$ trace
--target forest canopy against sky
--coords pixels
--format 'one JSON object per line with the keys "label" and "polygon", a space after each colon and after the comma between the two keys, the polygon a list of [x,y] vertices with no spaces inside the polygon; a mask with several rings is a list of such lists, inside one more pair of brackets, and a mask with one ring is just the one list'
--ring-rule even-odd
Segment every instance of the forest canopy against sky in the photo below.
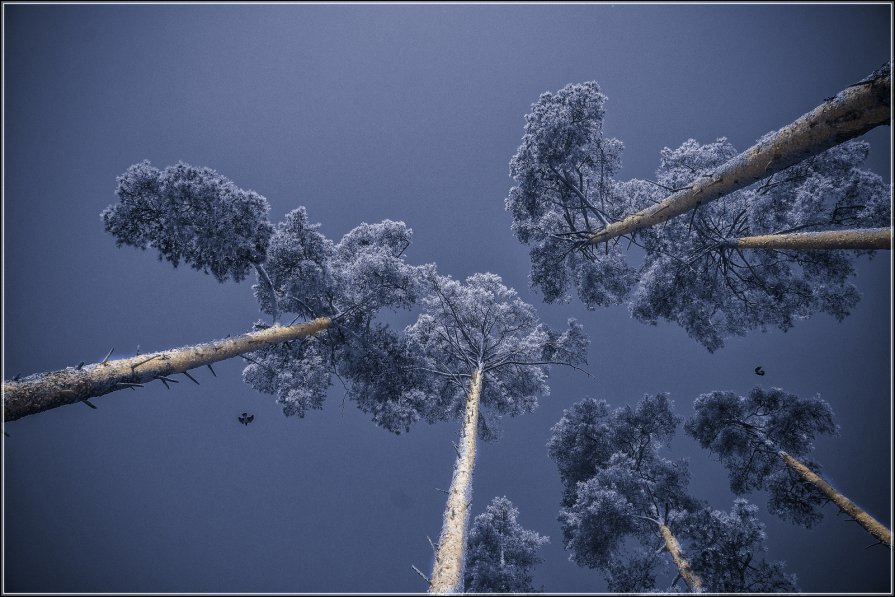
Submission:
{"label": "forest canopy against sky", "polygon": [[[733,232],[766,233],[801,227],[807,212],[824,220],[813,228],[891,227],[891,129],[883,125],[795,169],[635,237],[606,245],[565,269],[533,262],[517,215],[504,201],[522,187],[529,202],[573,195],[575,183],[560,167],[570,146],[538,146],[546,160],[524,160],[525,135],[542,94],[587,84],[603,144],[581,143],[592,159],[576,188],[627,202],[600,210],[608,221],[652,204],[872,73],[891,57],[890,5],[111,5],[4,5],[4,380],[114,359],[224,338],[294,319],[335,318],[325,334],[253,362],[233,358],[180,375],[91,399],[4,423],[4,590],[9,591],[284,591],[426,591],[412,564],[429,575],[442,522],[460,424],[457,396],[415,375],[380,375],[398,362],[404,373],[443,365],[421,320],[434,269],[459,284],[489,272],[532,308],[543,328],[528,330],[519,353],[574,364],[528,373],[536,390],[513,403],[520,377],[494,378],[481,399],[505,417],[484,419],[476,457],[470,514],[479,566],[489,565],[485,512],[530,546],[514,553],[531,564],[531,587],[548,591],[603,592],[646,577],[643,559],[599,569],[577,566],[566,549],[569,518],[611,478],[623,478],[625,455],[581,478],[591,487],[575,502],[547,448],[554,427],[573,406],[592,399],[622,409],[666,393],[681,424],[660,443],[655,462],[685,462],[689,483],[679,504],[692,518],[661,509],[704,582],[732,564],[698,547],[734,524],[750,529],[740,545],[764,546],[780,590],[794,574],[801,591],[890,591],[891,549],[868,546],[875,538],[827,503],[806,529],[774,510],[774,487],[753,483],[742,496],[729,469],[684,423],[699,414],[693,401],[705,395],[748,397],[756,386],[827,404],[836,419],[791,455],[822,466],[823,479],[891,527],[891,251],[757,261],[717,244]],[[116,245],[116,238],[135,238],[135,214],[103,220],[98,215],[119,200],[115,180],[133,166],[135,177],[165,197],[177,195],[184,252],[156,229],[176,269],[149,250]],[[586,363],[557,354],[561,332],[579,325],[589,340]],[[188,218],[190,197],[227,197],[209,220]],[[666,553],[655,586],[668,587],[679,570]],[[202,179],[193,195],[183,189],[177,172]],[[754,273],[755,267],[777,268],[772,280]],[[704,272],[730,274],[704,284]],[[212,236],[196,233],[211,221]],[[571,271],[562,288],[554,277]]]}

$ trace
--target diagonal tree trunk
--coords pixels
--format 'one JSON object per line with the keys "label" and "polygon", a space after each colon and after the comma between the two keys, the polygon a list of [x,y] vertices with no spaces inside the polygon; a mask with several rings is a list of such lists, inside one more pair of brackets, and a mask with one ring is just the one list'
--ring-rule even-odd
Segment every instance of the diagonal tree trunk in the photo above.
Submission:
{"label": "diagonal tree trunk", "polygon": [[807,250],[861,249],[870,250],[891,250],[891,228],[867,228],[860,229],[761,235],[743,237],[727,241],[722,245],[729,248],[748,249],[784,249]]}
{"label": "diagonal tree trunk", "polygon": [[891,547],[891,531],[886,527],[846,497],[837,491],[828,483],[801,462],[781,449],[778,453],[788,467],[809,483],[819,490],[863,527],[880,542]]}
{"label": "diagonal tree trunk", "polygon": [[689,562],[685,559],[681,550],[680,545],[670,528],[666,525],[662,523],[660,530],[666,548],[671,555],[680,575],[694,593],[702,590],[702,579],[692,571]]}
{"label": "diagonal tree trunk", "polygon": [[19,380],[3,381],[3,399],[4,421],[10,421],[58,407],[149,382],[256,350],[264,346],[313,335],[330,327],[332,321],[325,316],[308,322],[287,326],[276,325],[266,329],[220,340],[122,359],[108,360],[76,368],[71,367],[58,371],[35,374]]}
{"label": "diagonal tree trunk", "polygon": [[467,397],[460,449],[455,465],[444,516],[443,524],[428,592],[433,594],[462,593],[465,557],[466,537],[471,505],[473,472],[475,463],[477,428],[479,413],[479,404],[482,386],[482,372],[480,367],[473,372]]}
{"label": "diagonal tree trunk", "polygon": [[891,123],[891,74],[888,66],[873,77],[847,88],[790,124],[780,129],[769,139],[753,146],[716,169],[713,174],[695,181],[687,188],[674,193],[659,203],[611,224],[591,235],[590,242],[595,244],[660,223],[774,174],[834,146],[861,135],[877,126]]}

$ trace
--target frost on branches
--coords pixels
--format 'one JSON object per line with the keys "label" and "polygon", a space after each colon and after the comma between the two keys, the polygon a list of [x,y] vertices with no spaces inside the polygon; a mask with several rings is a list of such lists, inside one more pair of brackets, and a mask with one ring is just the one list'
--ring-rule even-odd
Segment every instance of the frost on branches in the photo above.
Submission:
{"label": "frost on branches", "polygon": [[319,409],[335,373],[345,384],[348,396],[379,425],[396,433],[408,430],[411,424],[421,417],[425,382],[415,356],[407,348],[405,340],[374,319],[381,309],[409,308],[418,301],[431,266],[411,266],[404,261],[404,254],[411,241],[411,230],[402,222],[385,221],[375,224],[360,224],[335,244],[319,232],[319,225],[309,223],[304,207],[289,212],[284,222],[278,225],[271,239],[266,268],[271,284],[261,281],[253,287],[263,312],[272,313],[277,309],[300,318],[329,317],[333,323],[328,329],[312,337],[265,348],[250,355],[251,361],[244,371],[244,380],[255,388],[275,395],[287,415],[304,416],[309,410]]}
{"label": "frost on branches", "polygon": [[229,278],[239,281],[245,278],[250,268],[264,261],[272,227],[267,218],[269,207],[267,200],[253,191],[245,191],[226,178],[210,168],[197,168],[181,162],[161,171],[145,161],[131,166],[119,177],[116,192],[121,202],[109,206],[101,214],[106,230],[115,236],[118,247],[125,244],[144,249],[151,247],[159,251],[159,259],[169,260],[175,267],[182,261],[195,269],[212,274],[221,282]]}
{"label": "frost on branches", "polygon": [[[611,410],[606,402],[588,398],[574,405],[553,428],[547,451],[557,465],[565,488],[559,519],[563,528],[565,546],[577,564],[602,570],[612,592],[640,592],[661,590],[659,576],[668,576],[669,563],[674,563],[672,589],[681,577],[691,590],[726,592],[777,590],[781,587],[794,588],[794,577],[783,575],[781,563],[759,562],[755,556],[764,550],[765,536],[754,507],[741,500],[735,503],[731,515],[714,511],[688,494],[689,472],[685,461],[671,461],[661,454],[674,435],[679,421],[666,394],[645,397],[634,407],[628,406]],[[659,556],[665,551],[671,555],[670,561]]]}
{"label": "frost on branches", "polygon": [[429,589],[432,593],[463,592],[467,531],[478,435],[487,440],[499,437],[499,418],[503,415],[514,416],[534,411],[540,397],[548,393],[547,377],[549,365],[573,366],[585,362],[588,341],[580,325],[570,319],[566,331],[554,331],[539,322],[533,307],[523,301],[494,274],[476,274],[467,278],[465,284],[433,273],[427,277],[429,292],[422,301],[423,313],[405,331],[411,350],[423,363],[422,368],[428,379],[425,417],[430,422],[453,419],[461,420],[460,440]]}
{"label": "frost on branches", "polygon": [[[431,379],[427,419],[433,421],[460,419],[464,411],[470,377],[476,368],[482,371],[481,405],[495,414],[513,416],[531,412],[536,408],[538,397],[549,394],[548,369],[550,365],[576,366],[585,362],[588,340],[581,325],[571,318],[565,331],[556,331],[539,322],[534,308],[520,299],[515,290],[505,286],[498,275],[476,274],[467,278],[465,284],[433,273],[428,278],[429,292],[422,301],[424,312],[405,332],[413,351],[425,360],[424,370]],[[500,433],[495,421],[486,411],[480,419],[480,432],[486,440]]]}
{"label": "frost on branches", "polygon": [[634,318],[653,325],[660,320],[674,321],[711,352],[723,346],[725,338],[771,327],[787,330],[797,321],[822,311],[842,320],[859,300],[857,291],[850,282],[855,257],[867,251],[845,250],[737,249],[736,239],[761,235],[884,227],[889,226],[891,189],[879,176],[859,168],[870,148],[865,142],[852,141],[836,146],[745,189],[734,192],[666,222],[607,243],[593,244],[589,238],[612,222],[656,204],[670,194],[684,189],[739,154],[724,138],[703,146],[690,139],[676,149],[663,149],[655,180],[617,181],[622,144],[602,134],[605,97],[594,81],[543,94],[526,117],[524,140],[509,165],[516,183],[505,200],[517,239],[530,246],[532,286],[542,291],[546,302],[568,301],[572,287],[587,308],[627,303]]}
{"label": "frost on branches", "polygon": [[590,233],[625,215],[630,209],[626,196],[618,193],[614,176],[619,169],[623,144],[616,139],[604,137],[602,127],[606,97],[595,82],[567,86],[556,93],[544,93],[527,116],[522,143],[510,163],[510,173],[517,182],[506,199],[506,207],[513,217],[513,231],[519,241],[531,245],[531,283],[543,292],[547,302],[565,300],[567,289],[573,285],[588,308],[621,302],[635,279],[635,272],[625,261],[623,252],[614,246],[592,247],[588,241]]}
{"label": "frost on branches", "polygon": [[[735,192],[663,224],[643,231],[639,236],[645,252],[644,264],[639,272],[639,281],[628,300],[633,317],[648,324],[662,319],[675,322],[712,352],[723,346],[724,338],[771,327],[788,330],[796,320],[806,319],[816,312],[825,312],[842,321],[859,300],[859,293],[849,280],[854,274],[853,262],[860,251],[739,249],[731,244],[738,238],[768,234],[883,226],[889,225],[889,187],[876,175],[856,168],[867,157],[867,144],[856,141],[837,146],[769,178],[759,186]],[[673,151],[665,149],[657,176],[660,183],[679,187],[709,173],[736,152],[723,138],[716,143],[701,146],[692,140]]]}
{"label": "frost on branches", "polygon": [[767,538],[763,523],[757,518],[758,508],[743,499],[736,499],[730,513],[704,507],[688,517],[685,524],[691,552],[691,566],[706,582],[704,590],[721,593],[759,593],[798,592],[796,575],[784,573],[784,562],[759,560],[759,555],[767,551],[765,543]]}
{"label": "frost on branches", "polygon": [[470,530],[467,542],[464,588],[466,592],[481,593],[527,593],[538,592],[533,585],[532,568],[542,561],[538,553],[541,547],[550,539],[523,527],[517,522],[518,510],[507,497],[495,497],[484,513],[475,518]]}
{"label": "frost on branches", "polygon": [[731,490],[739,495],[756,490],[766,490],[769,494],[768,511],[786,520],[810,528],[822,518],[820,507],[828,501],[816,488],[803,482],[797,473],[786,466],[778,453],[782,449],[819,474],[821,466],[809,459],[816,435],[838,433],[830,405],[818,397],[802,398],[777,388],[766,390],[756,387],[744,398],[732,392],[717,391],[699,396],[694,403],[695,416],[685,424],[685,430],[705,448],[718,455],[729,473]]}

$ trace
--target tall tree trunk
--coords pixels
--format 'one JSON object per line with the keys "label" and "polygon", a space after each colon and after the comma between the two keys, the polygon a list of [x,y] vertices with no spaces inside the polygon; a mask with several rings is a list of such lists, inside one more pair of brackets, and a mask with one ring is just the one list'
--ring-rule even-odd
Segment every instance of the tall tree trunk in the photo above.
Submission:
{"label": "tall tree trunk", "polygon": [[835,489],[823,479],[798,460],[793,457],[786,452],[781,450],[779,454],[788,467],[818,489],[839,507],[856,521],[878,540],[891,548],[891,531],[886,527]]}
{"label": "tall tree trunk", "polygon": [[473,474],[475,462],[479,404],[482,386],[482,373],[480,368],[473,372],[468,393],[459,452],[455,465],[444,516],[443,526],[439,541],[428,593],[438,594],[453,593],[462,593],[467,529],[470,513]]}
{"label": "tall tree trunk", "polygon": [[666,548],[671,555],[680,575],[690,588],[697,592],[702,590],[702,579],[692,571],[690,565],[684,557],[679,544],[675,536],[667,525],[661,524],[660,529]]}
{"label": "tall tree trunk", "polygon": [[859,229],[796,233],[760,235],[739,238],[731,240],[724,245],[730,248],[749,249],[782,249],[815,250],[857,249],[875,250],[879,249],[886,250],[891,249],[891,228],[866,228]]}
{"label": "tall tree trunk", "polygon": [[847,88],[790,124],[780,129],[767,141],[755,145],[716,169],[713,174],[695,181],[687,188],[672,194],[659,203],[607,226],[591,236],[590,243],[603,242],[662,222],[772,175],[836,145],[863,134],[877,126],[891,123],[891,73],[887,67],[873,78]]}
{"label": "tall tree trunk", "polygon": [[312,335],[330,327],[332,321],[325,316],[308,322],[287,326],[276,325],[269,328],[215,341],[122,359],[109,360],[76,368],[70,367],[59,371],[34,374],[20,380],[3,381],[4,421],[10,421],[58,407],[151,381],[237,356],[269,345]]}

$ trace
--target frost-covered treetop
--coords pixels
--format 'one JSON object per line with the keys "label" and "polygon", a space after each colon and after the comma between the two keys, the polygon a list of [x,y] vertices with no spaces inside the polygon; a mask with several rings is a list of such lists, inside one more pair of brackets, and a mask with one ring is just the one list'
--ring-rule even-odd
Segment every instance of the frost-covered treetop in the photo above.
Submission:
{"label": "frost-covered treetop", "polygon": [[[311,336],[265,347],[243,356],[250,363],[243,372],[245,382],[262,392],[274,394],[286,414],[302,417],[311,409],[320,409],[334,373],[346,382],[346,393],[379,425],[398,434],[420,418],[426,393],[420,389],[425,383],[418,358],[406,348],[407,340],[374,319],[382,309],[408,308],[417,303],[434,265],[409,266],[404,254],[411,242],[412,231],[402,222],[361,223],[335,243],[324,236],[309,220],[304,206],[291,211],[275,228],[267,221],[268,201],[255,192],[243,190],[210,168],[197,168],[181,162],[160,172],[146,161],[131,166],[118,180],[118,202],[101,213],[107,230],[115,236],[119,245],[128,244],[145,249],[151,246],[175,266],[183,261],[220,279],[242,280],[253,267],[259,278],[254,290],[262,312],[272,315],[275,325],[281,313],[294,314],[297,319],[322,318],[322,330]],[[269,327],[259,321],[255,327]]]}
{"label": "frost-covered treetop", "polygon": [[703,446],[725,457],[745,445],[764,444],[769,442],[774,449],[786,451],[794,457],[808,456],[813,449],[814,438],[820,434],[837,434],[831,405],[819,397],[803,398],[776,388],[765,389],[756,386],[744,397],[732,392],[717,391],[701,395],[694,402],[695,416],[685,423],[685,430]]}
{"label": "frost-covered treetop", "polygon": [[818,508],[826,501],[818,492],[805,484],[783,462],[778,453],[781,449],[818,472],[820,466],[810,459],[815,437],[821,434],[834,434],[838,432],[830,405],[818,397],[802,398],[777,388],[765,389],[756,387],[744,398],[732,392],[717,391],[699,396],[694,403],[695,415],[685,423],[685,430],[703,446],[719,456],[729,472],[731,489],[738,495],[757,489],[765,489],[770,493],[769,512],[805,526],[811,526],[821,518]]}
{"label": "frost-covered treetop", "polygon": [[665,563],[655,545],[658,538],[669,549],[664,532],[669,532],[681,546],[683,555],[704,591],[725,592],[795,590],[795,577],[783,573],[783,563],[760,560],[766,538],[755,507],[740,499],[729,514],[708,508],[705,503],[688,495],[689,474],[686,461],[672,461],[662,456],[662,448],[672,439],[679,421],[666,394],[645,397],[636,405],[611,410],[605,401],[586,399],[573,406],[553,428],[547,451],[557,464],[565,489],[559,520],[563,527],[564,544],[577,564],[603,570],[611,592],[651,592],[657,590],[657,569]]}
{"label": "frost-covered treetop", "polygon": [[511,188],[506,201],[506,208],[513,216],[513,232],[519,241],[530,246],[532,262],[531,283],[541,289],[547,302],[567,300],[566,289],[573,284],[588,307],[616,303],[625,295],[633,281],[633,273],[625,263],[621,251],[614,246],[597,250],[587,240],[592,232],[621,217],[629,210],[626,194],[617,192],[614,177],[619,168],[623,146],[617,139],[605,137],[603,133],[604,105],[606,98],[595,81],[567,86],[556,93],[543,93],[526,117],[525,132],[520,146],[510,162],[510,173],[518,184]]}
{"label": "frost-covered treetop", "polygon": [[109,206],[101,214],[106,230],[114,235],[119,246],[125,244],[145,249],[151,247],[159,251],[159,258],[170,261],[175,267],[182,261],[195,269],[212,274],[221,282],[229,278],[240,282],[252,267],[264,261],[272,229],[267,217],[269,206],[266,199],[253,191],[245,191],[212,169],[194,167],[182,162],[160,171],[144,161],[130,167],[118,178],[116,192],[121,202]]}
{"label": "frost-covered treetop", "polygon": [[541,290],[546,302],[569,301],[572,289],[588,308],[627,303],[634,317],[652,325],[661,319],[677,323],[711,352],[723,346],[726,337],[773,326],[786,331],[797,321],[819,311],[844,319],[858,301],[858,293],[850,283],[856,251],[817,251],[738,249],[734,242],[741,237],[788,233],[890,226],[892,189],[879,176],[859,168],[870,148],[865,142],[849,141],[791,167],[753,186],[732,193],[654,227],[641,230],[629,237],[594,246],[589,239],[610,223],[651,206],[714,172],[739,153],[724,137],[704,145],[690,138],[677,148],[663,148],[655,180],[617,181],[622,144],[603,135],[605,97],[595,82],[589,82],[542,95],[526,118],[523,142],[509,164],[516,183],[505,199],[517,240],[530,246],[532,286]]}
{"label": "frost-covered treetop", "polygon": [[555,331],[540,323],[533,307],[520,299],[514,290],[505,286],[499,276],[492,274],[474,274],[463,283],[432,273],[428,277],[429,293],[422,301],[424,312],[405,331],[412,348],[427,360],[426,371],[438,381],[432,405],[431,420],[440,420],[457,416],[463,412],[469,379],[477,368],[483,375],[481,404],[501,414],[515,415],[530,412],[536,407],[538,396],[548,394],[547,367],[553,364],[574,366],[585,362],[588,341],[580,324],[570,318],[566,331]]}
{"label": "frost-covered treetop", "polygon": [[685,461],[672,461],[662,456],[661,449],[674,435],[679,419],[672,411],[672,403],[665,394],[646,395],[635,405],[610,410],[604,401],[585,399],[564,412],[562,419],[554,426],[547,446],[549,455],[557,464],[565,488],[559,517],[563,530],[565,547],[572,552],[570,557],[579,565],[603,569],[608,573],[611,588],[631,583],[651,585],[652,557],[637,564],[637,557],[627,564],[622,552],[627,538],[634,538],[646,550],[660,535],[660,525],[678,530],[687,513],[697,508],[699,504],[688,493],[689,473]]}
{"label": "frost-covered treetop", "polygon": [[529,593],[536,592],[533,582],[532,568],[543,560],[537,553],[543,545],[549,542],[549,538],[522,527],[517,520],[519,511],[507,497],[495,497],[484,513],[477,516],[474,520],[467,539],[466,562],[464,577],[464,588],[466,592],[479,593]]}
{"label": "frost-covered treetop", "polygon": [[273,234],[265,267],[271,284],[260,278],[254,289],[262,311],[273,314],[277,310],[306,318],[329,317],[332,323],[327,330],[313,336],[282,345],[267,347],[251,355],[252,362],[244,369],[244,380],[258,390],[276,395],[286,414],[302,417],[310,410],[321,408],[334,373],[346,384],[347,395],[380,426],[396,433],[405,431],[422,416],[426,394],[422,388],[426,385],[420,361],[408,347],[406,339],[375,320],[382,309],[403,309],[415,305],[426,287],[427,276],[434,275],[434,265],[412,266],[405,261],[405,252],[411,242],[411,231],[404,223],[387,220],[376,224],[363,223],[345,234],[336,244],[319,232],[319,225],[310,223],[303,207],[289,213]]}
{"label": "frost-covered treetop", "polygon": [[383,308],[409,308],[417,301],[426,275],[432,270],[432,265],[412,266],[405,261],[404,254],[411,243],[412,231],[405,223],[387,220],[374,224],[363,223],[346,234],[335,244],[319,231],[319,224],[310,224],[306,211],[303,207],[291,211],[273,233],[265,266],[278,298],[274,303],[269,286],[262,279],[254,288],[262,310],[272,314],[278,304],[279,311],[295,313],[305,317],[341,316],[366,323],[372,314]]}
{"label": "frost-covered treetop", "polygon": [[[859,293],[849,281],[854,272],[855,251],[740,250],[734,245],[737,238],[780,233],[888,226],[890,187],[878,176],[857,167],[867,157],[868,144],[855,141],[839,145],[767,179],[760,186],[737,191],[658,226],[642,231],[638,236],[646,254],[628,301],[633,317],[650,324],[662,319],[678,323],[695,339],[712,351],[723,346],[725,337],[773,326],[785,331],[799,319],[806,319],[819,310],[842,320],[859,301]],[[657,176],[660,183],[677,188],[708,175],[737,152],[724,138],[702,146],[691,139],[676,150],[664,150]],[[661,193],[644,181],[629,186],[643,197],[637,201],[646,204],[661,199]]]}
{"label": "frost-covered treetop", "polygon": [[769,593],[798,591],[796,575],[784,573],[784,563],[779,561],[768,562],[760,556],[767,551],[764,525],[757,516],[758,508],[743,499],[736,499],[730,512],[704,508],[688,516],[686,523],[686,532],[691,565],[704,581],[703,590],[721,593]]}
{"label": "frost-covered treetop", "polygon": [[118,180],[119,203],[110,206],[101,214],[107,230],[115,236],[118,243],[159,250],[159,255],[176,266],[182,261],[223,281],[229,277],[239,282],[253,266],[260,277],[254,291],[264,313],[290,312],[305,317],[368,314],[384,307],[408,307],[416,301],[422,277],[432,266],[409,266],[403,256],[411,241],[412,231],[402,222],[387,220],[374,224],[363,223],[344,235],[337,244],[320,234],[318,224],[310,224],[304,207],[294,209],[275,228],[267,221],[268,200],[253,191],[244,191],[214,170],[181,163],[160,171],[146,161],[131,166]]}
{"label": "frost-covered treetop", "polygon": [[317,313],[331,314],[334,309],[325,309],[325,305],[335,286],[331,265],[334,249],[332,241],[319,232],[320,225],[309,223],[305,207],[300,207],[288,213],[283,222],[278,223],[271,238],[265,267],[272,284],[260,279],[253,287],[262,312],[273,313],[278,306],[281,311],[300,314],[305,317],[316,317]]}
{"label": "frost-covered treetop", "polygon": [[557,464],[561,478],[568,492],[574,492],[576,485],[593,477],[598,470],[607,466],[614,454],[621,453],[638,463],[662,446],[667,444],[675,434],[680,418],[672,412],[672,403],[667,394],[661,393],[654,396],[647,395],[635,406],[628,405],[612,410],[604,399],[586,398],[564,411],[563,418],[551,428],[551,437],[547,445],[549,455]]}
{"label": "frost-covered treetop", "polygon": [[603,126],[605,96],[595,81],[569,85],[555,93],[545,92],[532,107],[532,112],[525,116],[526,121],[522,143],[510,163],[510,173],[518,183],[510,191],[505,205],[514,215],[513,229],[520,241],[527,242],[541,240],[555,231],[557,220],[569,227],[564,232],[571,235],[605,223],[608,215],[614,213],[613,205],[608,204],[611,179],[620,166],[621,144],[618,140],[604,137]]}

